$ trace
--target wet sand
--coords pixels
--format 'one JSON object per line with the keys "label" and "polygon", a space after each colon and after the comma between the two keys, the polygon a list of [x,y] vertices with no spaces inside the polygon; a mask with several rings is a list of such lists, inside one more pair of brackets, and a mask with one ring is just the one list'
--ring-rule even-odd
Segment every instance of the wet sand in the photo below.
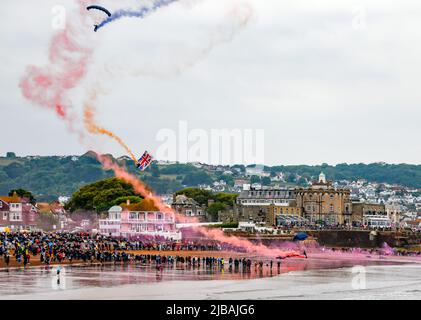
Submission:
{"label": "wet sand", "polygon": [[[167,250],[163,251],[153,250],[130,250],[124,251],[128,254],[137,255],[151,255],[180,256],[187,257],[185,256],[198,257],[204,257],[227,258],[231,257],[234,258],[246,257],[250,256],[244,253],[221,251],[191,251],[183,250],[175,251]],[[45,264],[40,262],[40,255],[35,256],[35,257],[31,255],[29,267],[32,266],[45,266]],[[73,260],[71,264],[68,260],[64,260],[66,261],[60,263],[56,262],[52,262],[51,265],[65,265],[76,264],[78,265],[83,264],[83,260]],[[10,259],[9,267],[23,267],[23,262],[18,263],[13,255]],[[0,257],[0,270],[7,267],[3,259]],[[90,265],[90,263],[86,263],[86,265]]]}
{"label": "wet sand", "polygon": [[[226,265],[224,269],[195,268],[182,265],[166,267],[158,271],[153,265],[129,264],[120,263],[103,265],[63,266],[58,284],[57,279],[56,266],[50,266],[26,268],[14,268],[0,270],[0,298],[5,299],[229,299],[355,299],[359,298],[368,299],[386,298],[391,299],[410,298],[421,299],[421,264],[415,262],[420,260],[406,257],[368,257],[349,255],[341,257],[317,253],[306,259],[293,258],[282,260],[280,270],[275,263],[272,269],[264,264],[262,269],[253,267],[245,273],[240,269],[230,268]],[[367,281],[367,288],[356,291],[352,286],[352,280],[355,275],[352,271],[355,265],[363,266]]]}
{"label": "wet sand", "polygon": [[[104,299],[181,300],[205,299],[226,301],[240,299],[269,299],[273,300],[280,299],[296,300],[303,299],[364,300],[387,299],[421,299],[421,269],[419,265],[407,265],[403,266],[366,266],[366,288],[354,289],[351,282],[354,276],[351,268],[329,269],[291,272],[274,277],[248,280],[194,281],[183,281],[161,282],[152,284],[136,285],[130,285],[113,288],[107,288],[100,291],[93,289],[78,290],[74,292],[60,292],[56,297],[60,299]],[[47,293],[40,296],[36,299],[48,299],[53,295]],[[32,296],[22,297],[32,299]]]}

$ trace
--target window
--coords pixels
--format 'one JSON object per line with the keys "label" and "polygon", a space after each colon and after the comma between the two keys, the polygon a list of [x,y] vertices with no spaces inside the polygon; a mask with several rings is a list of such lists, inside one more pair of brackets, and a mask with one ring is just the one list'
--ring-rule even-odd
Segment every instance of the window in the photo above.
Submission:
{"label": "window", "polygon": [[1,200],[0,203],[0,208],[2,208],[3,204]]}
{"label": "window", "polygon": [[334,211],[334,207],[332,203],[329,208],[330,213],[333,213]]}
{"label": "window", "polygon": [[13,212],[10,220],[13,221],[20,221],[22,220],[21,213],[19,212]]}
{"label": "window", "polygon": [[138,214],[135,212],[130,212],[129,219],[132,220],[138,220]]}
{"label": "window", "polygon": [[3,220],[7,220],[7,212],[3,212]]}

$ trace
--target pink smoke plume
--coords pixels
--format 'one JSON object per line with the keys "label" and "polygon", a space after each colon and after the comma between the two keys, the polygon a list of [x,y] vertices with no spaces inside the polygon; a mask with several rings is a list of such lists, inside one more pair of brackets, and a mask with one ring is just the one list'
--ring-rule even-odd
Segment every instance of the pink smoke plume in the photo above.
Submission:
{"label": "pink smoke plume", "polygon": [[[223,231],[219,229],[210,229],[199,226],[194,228],[201,233],[207,238],[231,245],[232,246],[244,249],[248,252],[261,256],[272,257],[272,258],[279,257],[285,258],[288,257],[302,257],[300,254],[292,250],[287,251],[276,248],[270,248],[262,244],[254,244],[248,240],[239,238],[234,236],[226,236]],[[158,196],[154,195],[144,184],[133,175],[129,173],[121,167],[111,161],[108,157],[97,155],[98,160],[102,163],[104,169],[114,171],[115,176],[126,182],[131,184],[136,192],[143,196],[146,199],[151,199],[159,210],[163,212],[173,214],[176,218],[179,215],[171,208],[165,205]],[[190,222],[197,222],[194,219]]]}
{"label": "pink smoke plume", "polygon": [[[69,112],[71,108],[71,102],[68,96],[68,91],[76,87],[87,73],[88,63],[92,54],[92,48],[87,44],[91,43],[80,37],[87,33],[81,29],[86,26],[85,15],[79,14],[66,19],[66,23],[65,28],[54,35],[50,43],[48,61],[48,65],[43,67],[31,65],[27,67],[19,85],[24,97],[36,104],[54,110],[58,117],[64,120],[71,126],[72,118]],[[76,0],[78,4],[80,12],[85,8],[87,0]]]}

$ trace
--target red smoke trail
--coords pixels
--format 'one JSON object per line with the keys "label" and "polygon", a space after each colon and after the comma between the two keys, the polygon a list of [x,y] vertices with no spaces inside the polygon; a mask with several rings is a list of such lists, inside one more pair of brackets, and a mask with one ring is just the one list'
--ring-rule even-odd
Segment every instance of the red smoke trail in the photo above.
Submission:
{"label": "red smoke trail", "polygon": [[[67,17],[65,28],[54,35],[50,44],[48,61],[48,65],[44,67],[35,66],[33,65],[27,66],[25,73],[21,80],[19,85],[24,97],[36,104],[54,110],[58,117],[64,120],[70,125],[73,120],[68,110],[71,108],[71,103],[68,97],[68,91],[76,87],[84,77],[87,72],[88,63],[92,54],[92,49],[87,45],[91,42],[80,38],[89,29],[84,29],[85,24],[84,15],[81,14],[77,16]],[[86,7],[86,0],[77,0],[80,12]]]}
{"label": "red smoke trail", "polygon": [[[261,244],[254,244],[248,240],[239,238],[234,236],[226,236],[223,231],[219,229],[210,229],[198,226],[196,229],[208,238],[214,240],[244,249],[249,253],[253,253],[260,256],[264,256],[274,258],[278,256],[283,258],[288,257],[300,257],[302,256],[295,251],[285,251],[280,249],[270,248]],[[163,212],[178,216],[178,214],[164,204],[162,202],[160,198],[152,193],[145,185],[134,176],[130,174],[106,157],[97,154],[98,159],[106,170],[113,170],[116,177],[117,177],[126,182],[131,184],[136,192],[141,195],[146,199],[151,199],[159,210]]]}

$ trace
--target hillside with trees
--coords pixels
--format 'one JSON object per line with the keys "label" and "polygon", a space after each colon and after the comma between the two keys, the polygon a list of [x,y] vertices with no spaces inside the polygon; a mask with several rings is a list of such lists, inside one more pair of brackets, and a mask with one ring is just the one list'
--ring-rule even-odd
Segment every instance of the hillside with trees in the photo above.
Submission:
{"label": "hillside with trees", "polygon": [[[80,156],[37,156],[19,157],[9,151],[5,157],[0,157],[0,195],[7,195],[9,191],[22,189],[30,191],[38,201],[52,201],[61,196],[70,196],[84,185],[100,180],[113,177],[113,172],[104,170],[93,152],[88,152]],[[395,184],[415,188],[421,188],[421,165],[376,163],[368,164],[340,164],[333,166],[326,164],[311,166],[307,165],[265,166],[263,169],[270,177],[253,176],[246,178],[252,181],[266,185],[271,183],[270,178],[282,174],[284,181],[279,182],[281,184],[306,186],[307,182],[316,178],[322,170],[330,180],[348,180],[365,179],[372,182]],[[113,160],[121,166],[126,167],[129,172],[135,174],[158,194],[172,193],[187,187],[196,187],[200,185],[211,185],[215,182],[224,181],[227,187],[233,187],[235,179],[244,178],[246,169],[254,166],[237,165],[221,167],[199,166],[191,164],[159,164],[154,163],[144,172],[137,170],[130,158],[124,157],[116,159],[108,155]]]}

